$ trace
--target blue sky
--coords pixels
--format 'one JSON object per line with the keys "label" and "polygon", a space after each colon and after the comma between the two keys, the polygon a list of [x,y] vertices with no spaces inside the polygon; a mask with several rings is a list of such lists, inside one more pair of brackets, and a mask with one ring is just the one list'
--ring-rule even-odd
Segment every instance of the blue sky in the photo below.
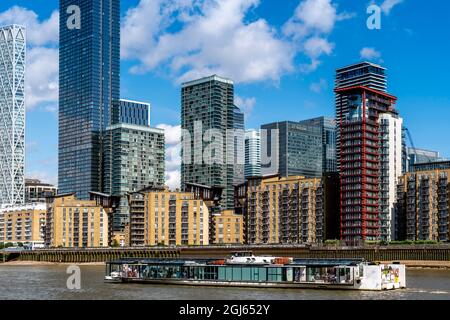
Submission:
{"label": "blue sky", "polygon": [[[449,59],[450,2],[439,0],[420,1],[416,0],[283,0],[283,6],[276,0],[122,0],[122,44],[121,93],[123,98],[151,102],[151,126],[159,125],[167,129],[168,154],[166,163],[168,184],[174,186],[179,178],[176,142],[180,117],[180,83],[193,77],[215,73],[234,79],[237,102],[246,112],[246,128],[255,128],[264,123],[285,120],[300,120],[321,115],[334,116],[333,83],[334,69],[363,60],[377,62],[388,68],[388,91],[399,98],[398,108],[412,134],[416,146],[440,151],[443,156],[450,157],[449,131],[447,123],[450,118]],[[55,182],[57,177],[57,51],[58,44],[57,17],[58,0],[1,0],[0,5],[0,24],[17,23],[28,25],[29,39],[27,89],[27,175]],[[381,30],[369,30],[366,25],[368,7],[372,2],[382,7]]]}

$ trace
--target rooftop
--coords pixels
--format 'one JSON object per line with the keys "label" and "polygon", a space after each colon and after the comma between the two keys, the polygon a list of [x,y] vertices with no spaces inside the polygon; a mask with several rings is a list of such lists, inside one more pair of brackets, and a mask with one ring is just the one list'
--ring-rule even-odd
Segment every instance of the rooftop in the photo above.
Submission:
{"label": "rooftop", "polygon": [[199,84],[212,81],[217,81],[229,84],[234,84],[232,80],[218,76],[219,75],[214,75],[210,76],[187,82],[186,82],[182,84],[182,88]]}

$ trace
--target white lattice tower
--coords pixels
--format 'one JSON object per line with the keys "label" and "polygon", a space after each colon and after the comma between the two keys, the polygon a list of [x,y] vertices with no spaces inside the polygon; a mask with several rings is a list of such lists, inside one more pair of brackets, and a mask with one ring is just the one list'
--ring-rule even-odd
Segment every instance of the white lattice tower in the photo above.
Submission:
{"label": "white lattice tower", "polygon": [[24,203],[24,181],[25,159],[25,86],[26,32],[24,27],[15,25],[4,27],[0,27],[0,205],[19,205]]}

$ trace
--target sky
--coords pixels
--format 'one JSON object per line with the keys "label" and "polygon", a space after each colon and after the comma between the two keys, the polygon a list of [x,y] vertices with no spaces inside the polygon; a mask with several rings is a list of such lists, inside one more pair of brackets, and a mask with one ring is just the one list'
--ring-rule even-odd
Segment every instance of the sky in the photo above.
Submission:
{"label": "sky", "polygon": [[[279,0],[121,0],[121,98],[151,102],[151,125],[166,129],[166,183],[173,188],[179,184],[180,84],[185,81],[214,74],[233,79],[235,84],[235,102],[245,112],[245,128],[258,128],[265,123],[287,120],[296,121],[318,116],[334,116],[334,102],[333,85],[336,68],[362,61],[372,61],[388,68],[388,91],[399,98],[397,106],[412,135],[416,147],[439,151],[443,157],[450,157],[448,122],[450,118],[450,61],[449,57],[450,1],[437,0],[283,0],[281,6]],[[26,176],[57,184],[58,104],[58,0],[0,0],[0,25],[21,24],[27,26],[28,40],[26,89],[27,98],[26,157]],[[377,5],[380,10],[380,29],[368,29],[367,22],[371,15],[367,10],[370,5]]]}

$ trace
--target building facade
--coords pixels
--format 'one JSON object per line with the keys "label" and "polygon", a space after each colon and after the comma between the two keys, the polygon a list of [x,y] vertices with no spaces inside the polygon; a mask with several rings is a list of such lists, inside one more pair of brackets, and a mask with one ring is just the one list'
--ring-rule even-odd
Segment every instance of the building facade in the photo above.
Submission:
{"label": "building facade", "polygon": [[[223,188],[221,204],[223,209],[233,209],[233,189],[235,170],[233,153],[230,151],[234,149],[234,137],[232,133],[235,127],[234,118],[234,86],[232,81],[215,76],[208,77],[182,84],[181,105],[181,127],[184,132],[188,132],[190,137],[183,136],[183,143],[181,173],[181,189],[186,190],[186,183],[193,183]],[[216,135],[212,138],[210,129],[215,129]]]}
{"label": "building facade", "polygon": [[247,183],[246,211],[245,215],[246,223],[246,240],[248,244],[271,244],[312,243],[323,242],[326,238],[326,206],[324,196],[324,186],[322,178],[308,178],[297,176],[283,178],[276,176],[250,178]]}
{"label": "building facade", "polygon": [[341,239],[346,241],[389,240],[390,228],[389,224],[392,218],[391,204],[395,196],[395,181],[402,173],[402,138],[401,121],[395,108],[397,98],[383,92],[359,86],[336,90],[341,98],[347,101],[347,114],[341,114],[340,127],[341,146],[340,150],[341,210]]}
{"label": "building facade", "polygon": [[[103,138],[107,127],[111,125],[113,102],[119,100],[120,92],[120,0],[83,1],[65,0],[60,0],[60,4],[59,81],[59,113],[58,186],[61,193],[75,192],[80,199],[89,199],[89,191],[102,191],[102,166]],[[72,5],[78,5],[82,16],[80,28],[69,28],[66,23],[71,15],[71,11],[67,8]]]}
{"label": "building facade", "polygon": [[380,212],[380,240],[387,242],[396,239],[395,228],[395,212],[396,188],[399,178],[403,173],[403,152],[402,135],[403,119],[394,113],[382,113],[379,117],[380,143],[380,204],[379,208]]}
{"label": "building facade", "polygon": [[245,179],[245,133],[244,114],[238,107],[234,106],[234,127],[235,131],[233,139],[234,139],[234,147],[233,151],[234,155],[234,174],[233,185],[235,186],[244,183]]}
{"label": "building facade", "polygon": [[218,215],[214,215],[215,235],[214,244],[244,244],[243,223],[244,215],[235,214],[234,210],[224,210]]}
{"label": "building facade", "polygon": [[315,118],[301,121],[298,123],[317,127],[321,130],[322,136],[322,169],[324,173],[328,173],[337,172],[336,145],[336,123],[335,119],[330,118],[326,117],[318,117],[320,118]]}
{"label": "building facade", "polygon": [[0,27],[0,118],[0,206],[5,205],[23,205],[25,192],[24,185],[25,179],[24,175],[25,167],[25,91],[26,53],[26,32],[25,27],[14,25],[9,26]]}
{"label": "building facade", "polygon": [[400,178],[398,184],[396,209],[397,213],[396,226],[398,234],[398,240],[409,240],[413,241],[422,240],[426,240],[448,242],[450,238],[450,168],[446,169],[437,169],[420,171],[407,173]]}
{"label": "building facade", "polygon": [[45,203],[47,197],[53,196],[57,194],[57,187],[51,184],[44,183],[37,179],[25,179],[25,204],[38,203]]}
{"label": "building facade", "polygon": [[193,193],[177,192],[171,192],[167,189],[158,189],[153,188],[129,194],[130,212],[130,221],[129,228],[130,246],[185,245],[209,245],[209,215],[208,208],[202,200],[196,199]]}
{"label": "building facade", "polygon": [[245,163],[244,172],[245,178],[257,176],[261,176],[261,138],[259,130],[247,130],[245,133]]}
{"label": "building facade", "polygon": [[108,214],[106,210],[94,200],[78,200],[73,192],[72,194],[62,194],[47,199],[47,205],[45,235],[45,245],[52,248],[63,247],[73,248],[84,247],[107,247],[109,241],[108,237],[109,233],[108,227],[109,225]]}
{"label": "building facade", "polygon": [[150,126],[150,104],[148,103],[141,102],[123,99],[117,101],[113,101],[112,120],[112,124],[117,124],[122,123],[141,126]]}
{"label": "building facade", "polygon": [[0,209],[0,242],[21,243],[32,248],[43,247],[44,245],[45,226],[46,218],[46,207],[45,203],[41,203],[37,204],[20,206],[11,206]]}
{"label": "building facade", "polygon": [[278,130],[278,141],[274,141],[270,138],[267,139],[267,150],[273,150],[272,143],[276,143],[278,158],[272,160],[277,161],[276,165],[271,164],[269,169],[266,164],[262,164],[262,174],[265,175],[279,174],[284,177],[296,176],[317,177],[322,176],[323,170],[323,158],[322,131],[319,126],[296,122],[285,121],[262,125],[260,130],[266,130],[267,137],[271,136],[273,130]]}
{"label": "building facade", "polygon": [[160,187],[164,186],[165,162],[165,145],[164,130],[142,126],[120,123],[107,128],[106,135],[109,137],[104,140],[105,152],[104,151],[103,177],[104,193],[121,197],[121,204],[114,217],[114,229],[117,231],[123,230],[124,226],[128,223],[128,213],[127,192],[135,192],[150,186]]}
{"label": "building facade", "polygon": [[[385,92],[387,91],[387,79],[386,68],[374,63],[366,62],[360,62],[362,63],[353,64],[336,70],[335,83],[335,95],[336,117],[336,123],[338,128],[340,126],[342,118],[349,112],[347,99],[340,94],[338,90],[343,88],[357,86],[364,86],[378,91]],[[336,148],[337,168],[339,171],[340,161],[340,130],[338,129],[336,135]]]}

